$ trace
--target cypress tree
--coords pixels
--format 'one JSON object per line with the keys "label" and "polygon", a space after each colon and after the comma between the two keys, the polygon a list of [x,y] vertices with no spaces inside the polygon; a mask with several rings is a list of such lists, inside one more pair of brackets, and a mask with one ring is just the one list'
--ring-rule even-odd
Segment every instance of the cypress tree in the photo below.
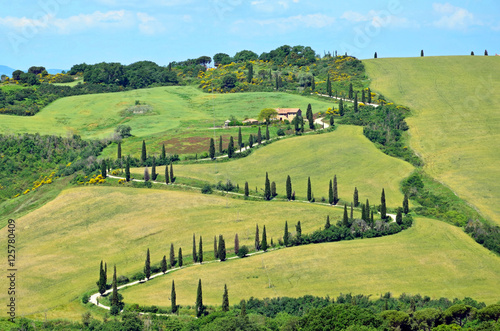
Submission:
{"label": "cypress tree", "polygon": [[108,177],[107,176],[107,168],[106,161],[104,160],[102,160],[101,165],[101,176],[104,178]]}
{"label": "cypress tree", "polygon": [[149,174],[148,167],[145,167],[144,172],[144,181],[147,182],[150,180],[150,176]]}
{"label": "cypress tree", "polygon": [[218,257],[221,262],[225,261],[226,259],[226,252],[225,241],[222,235],[219,235],[219,240],[218,253]]}
{"label": "cypress tree", "polygon": [[365,213],[366,219],[363,219],[368,222],[370,215],[370,206],[368,198],[366,201],[365,209]]}
{"label": "cypress tree", "polygon": [[266,172],[265,186],[264,199],[269,201],[270,199],[271,201],[271,195],[270,182],[268,177],[268,173]]}
{"label": "cypress tree", "polygon": [[107,286],[107,263],[105,263],[104,266],[104,284],[106,288]]}
{"label": "cypress tree", "polygon": [[234,153],[234,141],[232,136],[231,135],[230,140],[228,146],[228,158],[232,158]]}
{"label": "cypress tree", "polygon": [[170,250],[170,256],[169,261],[170,259],[170,265],[172,269],[174,267],[176,263],[175,256],[174,247],[173,243],[171,243]]}
{"label": "cypress tree", "polygon": [[365,91],[363,88],[362,93],[362,103],[365,104],[366,102],[366,98]]}
{"label": "cypress tree", "polygon": [[290,201],[292,196],[292,188],[291,179],[289,175],[287,176],[286,185],[286,195],[288,200]]}
{"label": "cypress tree", "polygon": [[352,83],[350,83],[349,88],[348,94],[348,98],[352,100],[354,95],[353,87]]}
{"label": "cypress tree", "polygon": [[167,265],[166,256],[164,255],[161,262],[161,271],[165,274],[167,270]]}
{"label": "cypress tree", "polygon": [[308,177],[308,181],[307,194],[307,199],[310,203],[312,199],[312,193],[311,182],[310,177]]}
{"label": "cypress tree", "polygon": [[304,121],[302,117],[300,117],[301,121],[300,119],[300,130],[302,134],[304,131]]}
{"label": "cypress tree", "polygon": [[311,91],[315,91],[315,87],[316,83],[315,85],[315,80],[314,76],[312,76],[311,87]]}
{"label": "cypress tree", "polygon": [[354,194],[353,193],[353,198],[354,206],[357,207],[359,206],[359,202],[358,193],[357,187],[355,187]]}
{"label": "cypress tree", "polygon": [[409,194],[405,193],[403,203],[403,212],[406,214],[408,214],[409,210],[409,206],[408,195]]}
{"label": "cypress tree", "polygon": [[152,172],[151,177],[152,181],[155,181],[157,177],[156,168],[156,161],[154,156],[153,155],[152,166]]}
{"label": "cypress tree", "polygon": [[203,251],[202,236],[200,236],[199,243],[198,258],[198,262],[201,264],[203,261]]}
{"label": "cypress tree", "polygon": [[381,204],[380,208],[381,218],[385,220],[387,218],[386,211],[386,207],[385,192],[383,188],[381,196]]}
{"label": "cypress tree", "polygon": [[339,101],[339,114],[340,116],[344,116],[344,110],[343,101],[341,98]]}
{"label": "cypress tree", "polygon": [[371,227],[373,228],[375,223],[374,220],[374,212],[372,209],[371,214],[371,220],[370,218]]}
{"label": "cypress tree", "polygon": [[[112,295],[110,300],[112,309],[111,308],[111,312],[116,311],[117,311],[118,314],[121,308],[121,303],[119,299],[117,285],[116,266],[115,264],[114,267],[114,271],[112,283]],[[118,307],[114,309],[113,310],[113,306]]]}
{"label": "cypress tree", "polygon": [[272,197],[276,197],[277,196],[276,187],[276,183],[273,181],[271,184],[271,195]]}
{"label": "cypress tree", "polygon": [[328,96],[330,96],[331,98],[332,94],[332,88],[329,74],[328,73],[327,80],[327,92]]}
{"label": "cypress tree", "polygon": [[235,254],[238,254],[239,248],[239,240],[237,232],[235,235],[234,244],[234,250]]}
{"label": "cypress tree", "polygon": [[171,160],[170,165],[170,179],[171,183],[174,183],[175,179],[173,169],[173,165]]}
{"label": "cypress tree", "polygon": [[181,267],[183,266],[183,262],[182,249],[183,248],[179,247],[178,254],[178,266]]}
{"label": "cypress tree", "polygon": [[354,220],[353,211],[353,204],[351,201],[350,214],[350,220]]}
{"label": "cypress tree", "polygon": [[249,139],[249,147],[252,148],[253,146],[254,141],[253,136],[254,135],[250,134]]}
{"label": "cypress tree", "polygon": [[334,205],[336,205],[339,200],[338,195],[337,179],[336,175],[334,175],[333,188],[333,195]]}
{"label": "cypress tree", "polygon": [[210,159],[212,159],[212,161],[215,157],[215,149],[214,140],[212,137],[210,140],[209,155]]}
{"label": "cypress tree", "polygon": [[164,161],[166,158],[166,151],[165,146],[163,143],[162,146],[161,159]]}
{"label": "cypress tree", "polygon": [[301,223],[299,220],[296,226],[296,231],[297,237],[300,241],[301,235]]}
{"label": "cypress tree", "polygon": [[229,311],[229,304],[228,293],[227,286],[225,283],[224,287],[224,291],[222,303],[222,311],[226,312]]}
{"label": "cypress tree", "polygon": [[247,64],[248,68],[247,83],[251,83],[253,78],[253,65],[250,63]]}
{"label": "cypress tree", "polygon": [[361,219],[363,220],[367,219],[365,207],[364,205],[361,205]]}
{"label": "cypress tree", "polygon": [[147,254],[145,262],[144,272],[146,279],[150,280],[149,279],[151,275],[151,271],[150,256],[150,252],[148,247],[147,252]]}
{"label": "cypress tree", "polygon": [[260,145],[262,141],[261,128],[259,125],[257,136],[257,143]]}
{"label": "cypress tree", "polygon": [[343,224],[344,226],[348,227],[349,225],[349,221],[347,209],[347,205],[345,203],[344,207]]}
{"label": "cypress tree", "polygon": [[288,246],[289,242],[289,234],[287,220],[285,223],[285,228],[284,233],[283,240],[285,247]]}
{"label": "cypress tree", "polygon": [[329,122],[330,126],[334,126],[334,118],[332,114],[329,119]]}
{"label": "cypress tree", "polygon": [[261,249],[265,252],[266,252],[268,248],[267,237],[265,224],[263,228],[262,238]]}
{"label": "cypress tree", "polygon": [[425,51],[421,50],[421,57],[424,57],[424,52]]}
{"label": "cypress tree", "polygon": [[168,163],[165,167],[165,180],[166,184],[169,184],[170,182],[169,174],[169,170]]}
{"label": "cypress tree", "polygon": [[402,208],[400,207],[398,207],[397,212],[396,219],[396,223],[399,225],[403,224],[402,223]]}
{"label": "cypress tree", "polygon": [[145,141],[144,139],[142,144],[141,159],[141,163],[144,165],[145,162],[147,157],[146,150],[146,146]]}
{"label": "cypress tree", "polygon": [[255,243],[255,247],[256,251],[259,251],[260,249],[260,240],[258,224],[256,226]]}
{"label": "cypress tree", "polygon": [[103,265],[103,261],[101,259],[100,268],[99,281],[97,282],[98,288],[99,293],[102,295],[106,292],[106,285],[105,281]]}
{"label": "cypress tree", "polygon": [[248,197],[249,195],[249,187],[248,182],[245,182],[245,186],[244,193],[245,197]]}
{"label": "cypress tree", "polygon": [[245,300],[241,300],[240,307],[241,305],[241,309],[240,316],[242,317],[246,317],[246,304]]}
{"label": "cypress tree", "polygon": [[215,235],[214,238],[214,258],[217,259],[218,259],[218,252],[217,239]]}
{"label": "cypress tree", "polygon": [[125,171],[126,181],[129,182],[130,180],[130,162],[129,158],[127,158],[126,163]]}
{"label": "cypress tree", "polygon": [[266,123],[266,141],[269,141],[270,139],[270,135],[268,126]]}
{"label": "cypress tree", "polygon": [[368,103],[372,103],[372,99],[371,90],[372,89],[368,88],[368,100],[367,98],[368,102]]}
{"label": "cypress tree", "polygon": [[374,55],[375,60],[378,56],[376,51],[374,54]]}
{"label": "cypress tree", "polygon": [[471,52],[471,56],[474,56],[474,52],[472,50]]}
{"label": "cypress tree", "polygon": [[358,111],[358,92],[356,91],[354,95],[354,112],[357,113]]}
{"label": "cypress tree", "polygon": [[173,314],[177,313],[178,307],[176,303],[176,293],[174,280],[172,280],[171,298],[171,309]]}
{"label": "cypress tree", "polygon": [[117,158],[119,159],[123,158],[122,157],[121,142],[118,142],[117,153]]}
{"label": "cypress tree", "polygon": [[241,127],[239,128],[238,137],[238,146],[241,153],[242,146],[243,144],[243,140],[241,131]]}
{"label": "cypress tree", "polygon": [[333,189],[332,180],[330,180],[329,185],[329,203],[331,206],[334,202],[334,200]]}
{"label": "cypress tree", "polygon": [[325,222],[325,227],[323,228],[328,229],[331,227],[329,215],[327,215],[326,224]]}
{"label": "cypress tree", "polygon": [[194,263],[198,262],[197,255],[196,247],[195,234],[193,234],[193,244],[192,251],[193,261]]}
{"label": "cypress tree", "polygon": [[310,103],[309,103],[307,107],[306,115],[306,119],[307,117],[309,123],[310,129],[313,129],[313,125],[314,125],[313,123],[311,128],[311,122],[313,122],[313,118],[312,107]]}
{"label": "cypress tree", "polygon": [[488,52],[486,49],[484,52],[484,56],[488,56]]}
{"label": "cypress tree", "polygon": [[219,141],[219,154],[222,154],[223,152],[222,136],[220,136]]}

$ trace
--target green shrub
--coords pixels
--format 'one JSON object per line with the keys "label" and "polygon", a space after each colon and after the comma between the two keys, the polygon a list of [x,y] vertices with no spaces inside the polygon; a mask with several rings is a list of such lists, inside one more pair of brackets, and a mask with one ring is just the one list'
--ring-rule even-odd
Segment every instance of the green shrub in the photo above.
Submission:
{"label": "green shrub", "polygon": [[246,256],[247,256],[247,255],[249,251],[248,247],[244,245],[245,246],[241,246],[238,251],[238,257],[242,258]]}
{"label": "green shrub", "polygon": [[211,194],[213,191],[211,185],[207,184],[206,184],[202,187],[201,192],[201,193],[206,194]]}

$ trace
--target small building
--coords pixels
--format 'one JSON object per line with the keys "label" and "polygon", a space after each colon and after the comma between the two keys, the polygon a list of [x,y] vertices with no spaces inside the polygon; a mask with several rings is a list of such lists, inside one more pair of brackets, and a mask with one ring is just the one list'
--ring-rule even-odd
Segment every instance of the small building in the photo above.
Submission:
{"label": "small building", "polygon": [[260,123],[258,121],[258,120],[250,118],[251,119],[247,119],[242,122],[245,125],[252,125]]}
{"label": "small building", "polygon": [[229,127],[229,124],[232,122],[230,120],[226,120],[224,123],[224,127]]}
{"label": "small building", "polygon": [[287,120],[291,122],[296,116],[302,116],[302,112],[300,108],[277,108],[276,110],[278,114],[278,119],[281,121]]}

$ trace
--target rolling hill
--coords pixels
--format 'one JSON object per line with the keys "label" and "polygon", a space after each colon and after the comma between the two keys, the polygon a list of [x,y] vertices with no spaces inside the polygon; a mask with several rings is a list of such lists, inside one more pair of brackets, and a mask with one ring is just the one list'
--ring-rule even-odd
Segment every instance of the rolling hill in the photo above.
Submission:
{"label": "rolling hill", "polygon": [[500,181],[495,179],[500,177],[500,148],[500,101],[494,92],[500,90],[500,57],[457,56],[452,57],[397,58],[393,59],[374,59],[364,61],[368,73],[372,80],[372,88],[398,103],[411,107],[415,115],[407,119],[410,127],[411,147],[422,156],[425,163],[425,170],[432,176],[448,186],[458,195],[476,207],[488,219],[500,224]]}

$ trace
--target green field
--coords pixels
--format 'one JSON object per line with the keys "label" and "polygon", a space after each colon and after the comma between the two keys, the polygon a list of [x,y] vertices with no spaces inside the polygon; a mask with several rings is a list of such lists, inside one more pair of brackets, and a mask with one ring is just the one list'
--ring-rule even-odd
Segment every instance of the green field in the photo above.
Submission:
{"label": "green field", "polygon": [[202,279],[204,304],[220,306],[225,283],[228,287],[230,304],[238,303],[241,299],[290,296],[296,297],[308,294],[335,297],[341,293],[364,294],[376,297],[387,292],[397,296],[402,293],[427,295],[433,298],[463,298],[467,296],[490,304],[498,302],[500,295],[498,276],[500,272],[500,258],[477,244],[460,229],[439,221],[419,218],[413,227],[396,235],[379,238],[312,245],[290,248],[242,259],[191,267],[163,276],[141,285],[122,290],[124,302],[170,307],[171,280],[175,280],[178,305],[194,305],[198,279]]}
{"label": "green field", "polygon": [[[285,220],[289,222],[291,233],[294,224],[301,221],[304,233],[311,232],[323,226],[328,214],[333,224],[342,217],[342,208],[286,202],[263,203],[238,200],[219,196],[185,192],[145,189],[106,187],[86,187],[65,190],[57,198],[27,215],[17,219],[18,242],[16,246],[17,251],[19,315],[30,315],[42,319],[46,311],[48,318],[67,317],[79,320],[84,309],[79,303],[79,296],[87,291],[95,289],[95,283],[98,277],[99,261],[106,260],[110,271],[116,263],[119,275],[131,276],[143,268],[147,247],[151,250],[152,264],[159,263],[163,255],[169,255],[170,242],[174,244],[176,256],[179,246],[183,249],[184,259],[188,261],[192,251],[192,235],[203,236],[205,260],[213,259],[213,237],[221,234],[225,236],[228,250],[232,252],[234,236],[237,232],[242,245],[254,246],[255,225],[266,226],[268,238],[276,241],[283,235]],[[7,300],[6,291],[2,291],[0,299],[3,303]],[[5,252],[2,256],[6,261]]]}
{"label": "green field", "polygon": [[458,195],[479,209],[484,216],[500,224],[500,175],[500,100],[495,96],[500,87],[500,57],[485,57],[459,56],[461,57],[434,57],[394,59],[376,59],[364,61],[368,73],[372,80],[372,89],[382,93],[395,102],[411,107],[415,115],[407,119],[410,127],[411,147],[424,158],[426,172],[447,185]]}
{"label": "green field", "polygon": [[[38,132],[42,134],[56,134],[64,136],[68,134],[77,134],[85,138],[109,138],[119,124],[130,125],[134,137],[125,140],[122,153],[139,156],[143,138],[147,141],[151,155],[161,152],[161,144],[165,143],[169,153],[200,153],[208,150],[209,137],[214,137],[213,125],[220,126],[232,115],[241,121],[246,117],[256,118],[263,107],[299,107],[305,110],[310,102],[315,112],[325,112],[334,103],[320,100],[316,97],[305,97],[283,93],[265,93],[211,94],[204,93],[193,87],[157,87],[116,93],[98,94],[69,97],[57,100],[32,117],[23,117],[12,115],[3,115],[0,124],[0,133],[11,133]],[[125,114],[123,110],[134,105],[136,100],[151,106],[152,112],[145,114]],[[229,135],[237,136],[238,128],[228,130],[216,130],[216,136],[222,135],[229,139]],[[103,157],[116,157],[116,147],[111,147],[103,152]],[[257,128],[249,128],[244,131],[246,141],[250,132],[256,134]]]}
{"label": "green field", "polygon": [[[293,189],[299,198],[305,199],[307,195],[307,179],[311,176],[312,190],[317,202],[324,196],[328,201],[328,190],[329,182],[336,173],[338,181],[339,198],[350,203],[353,198],[354,187],[358,188],[360,201],[364,203],[368,197],[372,205],[380,204],[381,188],[385,189],[388,207],[396,207],[402,204],[403,196],[399,189],[399,182],[413,171],[413,167],[404,161],[385,155],[372,144],[362,133],[362,127],[352,126],[339,126],[336,131],[319,135],[315,134],[283,140],[257,150],[251,155],[245,158],[229,162],[208,164],[179,165],[174,166],[176,176],[206,181],[213,183],[229,179],[234,183],[238,183],[242,189],[246,180],[249,182],[249,188],[254,192],[257,185],[259,194],[263,195],[266,171],[269,175],[270,181],[275,181],[278,194],[284,195],[287,175],[291,176]],[[144,169],[132,169],[138,175],[143,174]],[[165,169],[159,166],[158,173],[163,174]]]}

